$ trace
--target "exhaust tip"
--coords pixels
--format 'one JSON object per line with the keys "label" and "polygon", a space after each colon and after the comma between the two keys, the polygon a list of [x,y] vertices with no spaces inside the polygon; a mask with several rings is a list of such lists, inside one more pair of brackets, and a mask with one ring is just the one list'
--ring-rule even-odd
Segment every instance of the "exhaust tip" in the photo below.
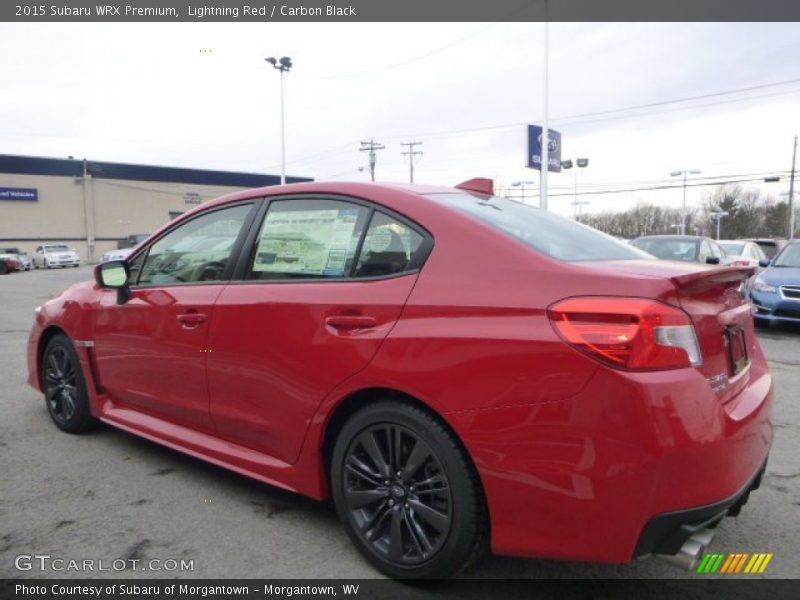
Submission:
{"label": "exhaust tip", "polygon": [[693,533],[686,541],[677,553],[673,555],[657,554],[659,558],[672,565],[687,571],[693,571],[702,559],[715,534],[714,530],[704,529]]}

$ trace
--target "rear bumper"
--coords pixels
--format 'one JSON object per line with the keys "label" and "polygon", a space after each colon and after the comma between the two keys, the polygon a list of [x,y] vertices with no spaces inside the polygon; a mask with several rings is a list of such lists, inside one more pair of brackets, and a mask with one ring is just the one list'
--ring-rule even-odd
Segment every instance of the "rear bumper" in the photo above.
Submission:
{"label": "rear bumper", "polygon": [[625,563],[643,553],[674,546],[676,538],[662,539],[663,532],[720,518],[757,480],[767,459],[772,440],[771,411],[773,393],[771,376],[762,356],[756,356],[748,374],[749,381],[740,393],[723,404],[700,372],[692,369],[634,374],[601,367],[579,395],[560,401],[451,415],[478,468],[485,489],[491,518],[493,551],[498,554],[600,562]]}
{"label": "rear bumper", "polygon": [[727,499],[703,506],[685,509],[658,515],[650,519],[639,538],[634,554],[636,558],[652,554],[676,554],[687,540],[694,534],[702,529],[716,526],[725,516],[737,516],[748,500],[751,492],[758,489],[766,469],[766,462],[752,480],[748,482],[742,490]]}

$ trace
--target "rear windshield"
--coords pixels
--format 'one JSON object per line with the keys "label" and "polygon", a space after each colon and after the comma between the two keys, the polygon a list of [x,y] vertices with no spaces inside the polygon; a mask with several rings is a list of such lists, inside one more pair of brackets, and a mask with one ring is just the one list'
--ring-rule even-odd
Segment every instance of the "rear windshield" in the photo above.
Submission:
{"label": "rear windshield", "polygon": [[771,266],[780,267],[800,268],[800,244],[792,244],[785,247],[781,253],[777,256]]}
{"label": "rear windshield", "polygon": [[778,249],[776,243],[772,242],[764,241],[756,242],[765,254],[767,258],[773,258],[777,253]]}
{"label": "rear windshield", "polygon": [[744,253],[745,245],[736,243],[719,243],[728,255],[741,255]]}
{"label": "rear windshield", "polygon": [[427,195],[433,200],[456,208],[502,231],[544,254],[563,261],[586,261],[652,259],[652,257],[612,237],[589,227],[547,211],[500,197],[481,197],[463,193],[435,193]]}
{"label": "rear windshield", "polygon": [[647,252],[660,259],[668,260],[695,262],[697,253],[697,243],[693,240],[688,240],[677,238],[639,238],[632,241],[631,244]]}
{"label": "rear windshield", "polygon": [[49,245],[44,247],[46,251],[50,252],[57,251],[66,252],[64,251],[69,251],[69,248],[65,245]]}

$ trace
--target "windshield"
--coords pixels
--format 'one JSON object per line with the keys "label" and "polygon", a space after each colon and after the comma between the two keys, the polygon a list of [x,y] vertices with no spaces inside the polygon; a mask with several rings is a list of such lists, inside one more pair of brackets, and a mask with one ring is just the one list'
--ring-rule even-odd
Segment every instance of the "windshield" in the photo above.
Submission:
{"label": "windshield", "polygon": [[563,261],[586,261],[652,259],[653,258],[612,237],[567,218],[527,205],[501,197],[481,197],[464,193],[435,193],[427,195],[433,200],[456,208],[502,231],[544,254]]}
{"label": "windshield", "polygon": [[772,266],[781,267],[800,268],[800,244],[792,244],[785,247],[781,253],[774,259]]}
{"label": "windshield", "polygon": [[660,238],[638,238],[630,243],[660,259],[692,262],[696,261],[697,246],[696,242],[692,240]]}
{"label": "windshield", "polygon": [[47,252],[67,252],[71,250],[65,245],[48,245],[50,246],[45,246],[44,249]]}
{"label": "windshield", "polygon": [[735,243],[720,243],[719,245],[724,249],[727,255],[738,256],[744,254],[745,244]]}

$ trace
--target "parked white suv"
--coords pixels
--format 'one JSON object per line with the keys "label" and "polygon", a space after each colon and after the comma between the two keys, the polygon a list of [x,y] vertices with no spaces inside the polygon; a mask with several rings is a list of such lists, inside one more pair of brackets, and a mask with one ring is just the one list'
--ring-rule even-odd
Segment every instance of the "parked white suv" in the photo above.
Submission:
{"label": "parked white suv", "polygon": [[36,269],[41,268],[49,268],[58,266],[63,267],[70,266],[77,267],[81,264],[79,256],[75,250],[63,244],[49,244],[37,247],[33,257],[33,262]]}

